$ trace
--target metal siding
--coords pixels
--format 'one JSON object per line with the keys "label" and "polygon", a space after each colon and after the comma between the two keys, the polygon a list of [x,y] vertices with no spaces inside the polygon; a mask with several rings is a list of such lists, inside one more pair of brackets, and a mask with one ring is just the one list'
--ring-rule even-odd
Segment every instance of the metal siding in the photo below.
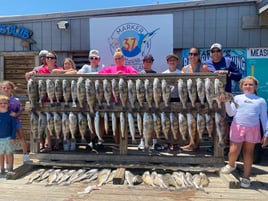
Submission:
{"label": "metal siding", "polygon": [[90,41],[89,24],[89,18],[82,18],[84,19],[80,19],[80,25],[81,25],[80,27],[81,31],[79,40],[80,44],[80,48],[78,49],[83,50],[89,50],[90,48]]}
{"label": "metal siding", "polygon": [[198,47],[204,47],[205,41],[205,24],[206,22],[205,17],[205,13],[204,9],[200,10],[195,10],[194,13],[194,20],[193,31],[194,37],[193,46]]}
{"label": "metal siding", "polygon": [[188,10],[190,11],[183,11],[183,32],[184,30],[183,39],[183,43],[182,47],[185,48],[191,47],[193,44],[193,35],[194,37],[193,31],[194,29],[193,24],[194,20],[193,15],[193,10]]}
{"label": "metal siding", "polygon": [[184,33],[183,26],[183,13],[181,12],[177,12],[173,14],[173,22],[174,26],[173,30],[174,36],[173,35],[174,41],[173,40],[174,45],[174,48],[182,48],[183,38]]}
{"label": "metal siding", "polygon": [[260,47],[268,47],[268,29],[262,29],[261,32],[260,38],[261,40]]}
{"label": "metal siding", "polygon": [[14,51],[14,43],[15,37],[11,36],[5,36],[4,42],[5,44],[5,51]]}
{"label": "metal siding", "polygon": [[61,42],[62,38],[61,31],[63,30],[59,30],[57,27],[57,22],[59,21],[52,21],[51,24],[51,36],[52,34],[51,42],[52,50],[54,51],[61,50],[62,48],[61,46],[62,42],[62,40]]}
{"label": "metal siding", "polygon": [[239,22],[240,20],[239,26],[240,24],[240,29],[238,31],[239,38],[238,39],[238,45],[241,47],[248,47],[250,38],[249,37],[250,35],[249,34],[250,30],[246,30],[242,29],[242,16],[248,16],[249,14],[249,7],[243,6],[242,6],[238,8],[239,15],[240,17]]}
{"label": "metal siding", "polygon": [[42,38],[42,23],[35,22],[35,24],[34,22],[32,26],[33,34],[32,39],[35,40],[36,43],[32,45],[32,50],[36,50],[38,51],[42,49],[44,49]]}
{"label": "metal siding", "polygon": [[241,27],[241,23],[239,23],[239,18],[237,10],[237,8],[233,7],[231,7],[227,9],[227,24],[228,22],[227,31],[227,42],[226,46],[229,47],[237,47],[238,45],[238,34],[239,30]]}
{"label": "metal siding", "polygon": [[71,23],[73,21],[67,20],[69,21],[69,25],[68,29],[64,30],[58,30],[61,34],[61,39],[60,37],[61,45],[61,50],[70,50],[71,48],[71,35],[74,30]]}
{"label": "metal siding", "polygon": [[43,22],[42,25],[42,39],[43,47],[42,49],[52,50],[52,39],[51,26],[51,22]]}
{"label": "metal siding", "polygon": [[221,43],[224,46],[222,47],[226,47],[227,41],[227,37],[226,39],[227,33],[227,9],[225,8],[217,8],[216,10],[216,14],[215,19],[216,17],[216,23],[217,21],[215,28],[215,42]]}
{"label": "metal siding", "polygon": [[205,9],[205,22],[206,20],[205,27],[205,43],[204,47],[210,47],[212,43],[214,43],[216,41],[215,32],[216,18],[213,16],[216,16],[216,10],[214,9]]}
{"label": "metal siding", "polygon": [[75,19],[76,20],[71,20],[71,27],[72,25],[71,30],[72,30],[71,33],[70,44],[71,42],[71,49],[74,50],[79,50],[81,47],[81,40],[83,41],[81,37],[81,29],[80,31],[81,25],[81,20]]}

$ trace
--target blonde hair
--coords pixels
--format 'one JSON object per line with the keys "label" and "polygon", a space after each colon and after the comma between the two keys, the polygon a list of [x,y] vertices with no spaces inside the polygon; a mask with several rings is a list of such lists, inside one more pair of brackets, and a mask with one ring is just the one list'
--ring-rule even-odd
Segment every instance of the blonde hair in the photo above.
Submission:
{"label": "blonde hair", "polygon": [[118,48],[115,50],[114,57],[118,56],[123,57],[124,56],[121,50],[121,48]]}
{"label": "blonde hair", "polygon": [[8,97],[4,95],[0,95],[0,100],[8,101],[6,102],[9,103],[9,97]]}
{"label": "blonde hair", "polygon": [[17,88],[16,86],[13,82],[6,80],[5,80],[0,83],[1,88],[3,85],[9,85],[14,92]]}
{"label": "blonde hair", "polygon": [[[248,76],[240,80],[240,86],[239,84],[241,91],[242,89],[242,87],[245,81],[246,80],[251,79],[249,80],[253,80],[254,84],[258,87],[259,81],[253,76]],[[257,92],[255,89],[255,94],[257,94]]]}

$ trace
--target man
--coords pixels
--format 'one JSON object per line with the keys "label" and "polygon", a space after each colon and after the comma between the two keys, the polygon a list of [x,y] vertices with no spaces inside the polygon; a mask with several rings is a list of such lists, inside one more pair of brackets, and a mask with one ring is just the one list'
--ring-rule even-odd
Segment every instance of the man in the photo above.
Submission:
{"label": "man", "polygon": [[78,74],[89,74],[98,73],[98,72],[102,67],[103,66],[99,65],[100,60],[99,51],[97,50],[91,50],[89,53],[89,57],[88,57],[90,64],[91,65],[87,64],[83,65],[81,69],[76,73]]}
{"label": "man", "polygon": [[223,74],[227,75],[226,78],[226,84],[225,91],[231,93],[232,91],[232,80],[234,81],[238,81],[241,79],[242,75],[241,73],[234,62],[232,60],[230,57],[223,57],[222,46],[222,45],[218,43],[213,43],[210,49],[210,59],[205,62],[205,63],[209,68],[211,72],[220,73],[218,74]]}
{"label": "man", "polygon": [[144,69],[139,73],[156,73],[156,71],[152,70],[152,67],[154,60],[153,56],[150,54],[146,55],[143,59],[143,63]]}
{"label": "man", "polygon": [[45,65],[46,65],[46,56],[48,52],[47,50],[41,50],[39,53],[39,57],[41,65],[33,68],[33,70],[29,72],[25,73],[25,79],[28,80],[34,75],[35,75],[37,71]]}

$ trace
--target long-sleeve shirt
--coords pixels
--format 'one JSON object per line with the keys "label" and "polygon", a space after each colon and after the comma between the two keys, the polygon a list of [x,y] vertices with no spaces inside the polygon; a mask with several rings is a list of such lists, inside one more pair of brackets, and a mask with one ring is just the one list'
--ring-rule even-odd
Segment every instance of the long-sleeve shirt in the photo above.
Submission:
{"label": "long-sleeve shirt", "polygon": [[258,96],[254,94],[243,94],[239,95],[234,96],[234,103],[227,102],[225,103],[226,111],[229,116],[233,116],[233,122],[240,125],[249,127],[258,125],[261,121],[262,126],[264,135],[268,137],[268,132],[266,132],[267,128],[267,105],[265,99]]}
{"label": "long-sleeve shirt", "polygon": [[9,111],[2,113],[0,113],[0,138],[4,138],[11,137],[11,139],[16,139],[16,118],[11,116]]}
{"label": "long-sleeve shirt", "polygon": [[204,63],[208,66],[208,67],[211,72],[215,72],[217,70],[228,70],[228,74],[229,74],[230,71],[231,73],[230,77],[229,75],[226,76],[226,82],[225,91],[230,92],[232,92],[232,80],[237,81],[241,80],[242,74],[239,69],[238,69],[236,65],[231,59],[232,58],[226,57],[222,57],[221,61],[216,63],[217,62],[213,62],[211,58]]}

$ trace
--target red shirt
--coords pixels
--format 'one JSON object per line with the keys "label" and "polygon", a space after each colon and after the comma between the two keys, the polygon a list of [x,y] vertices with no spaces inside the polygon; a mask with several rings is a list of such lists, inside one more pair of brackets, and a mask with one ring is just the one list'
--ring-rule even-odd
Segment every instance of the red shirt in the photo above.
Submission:
{"label": "red shirt", "polygon": [[[37,74],[50,74],[52,73],[48,70],[48,66],[46,65],[42,66],[44,67],[38,69]],[[56,65],[54,69],[62,69],[62,67]]]}

